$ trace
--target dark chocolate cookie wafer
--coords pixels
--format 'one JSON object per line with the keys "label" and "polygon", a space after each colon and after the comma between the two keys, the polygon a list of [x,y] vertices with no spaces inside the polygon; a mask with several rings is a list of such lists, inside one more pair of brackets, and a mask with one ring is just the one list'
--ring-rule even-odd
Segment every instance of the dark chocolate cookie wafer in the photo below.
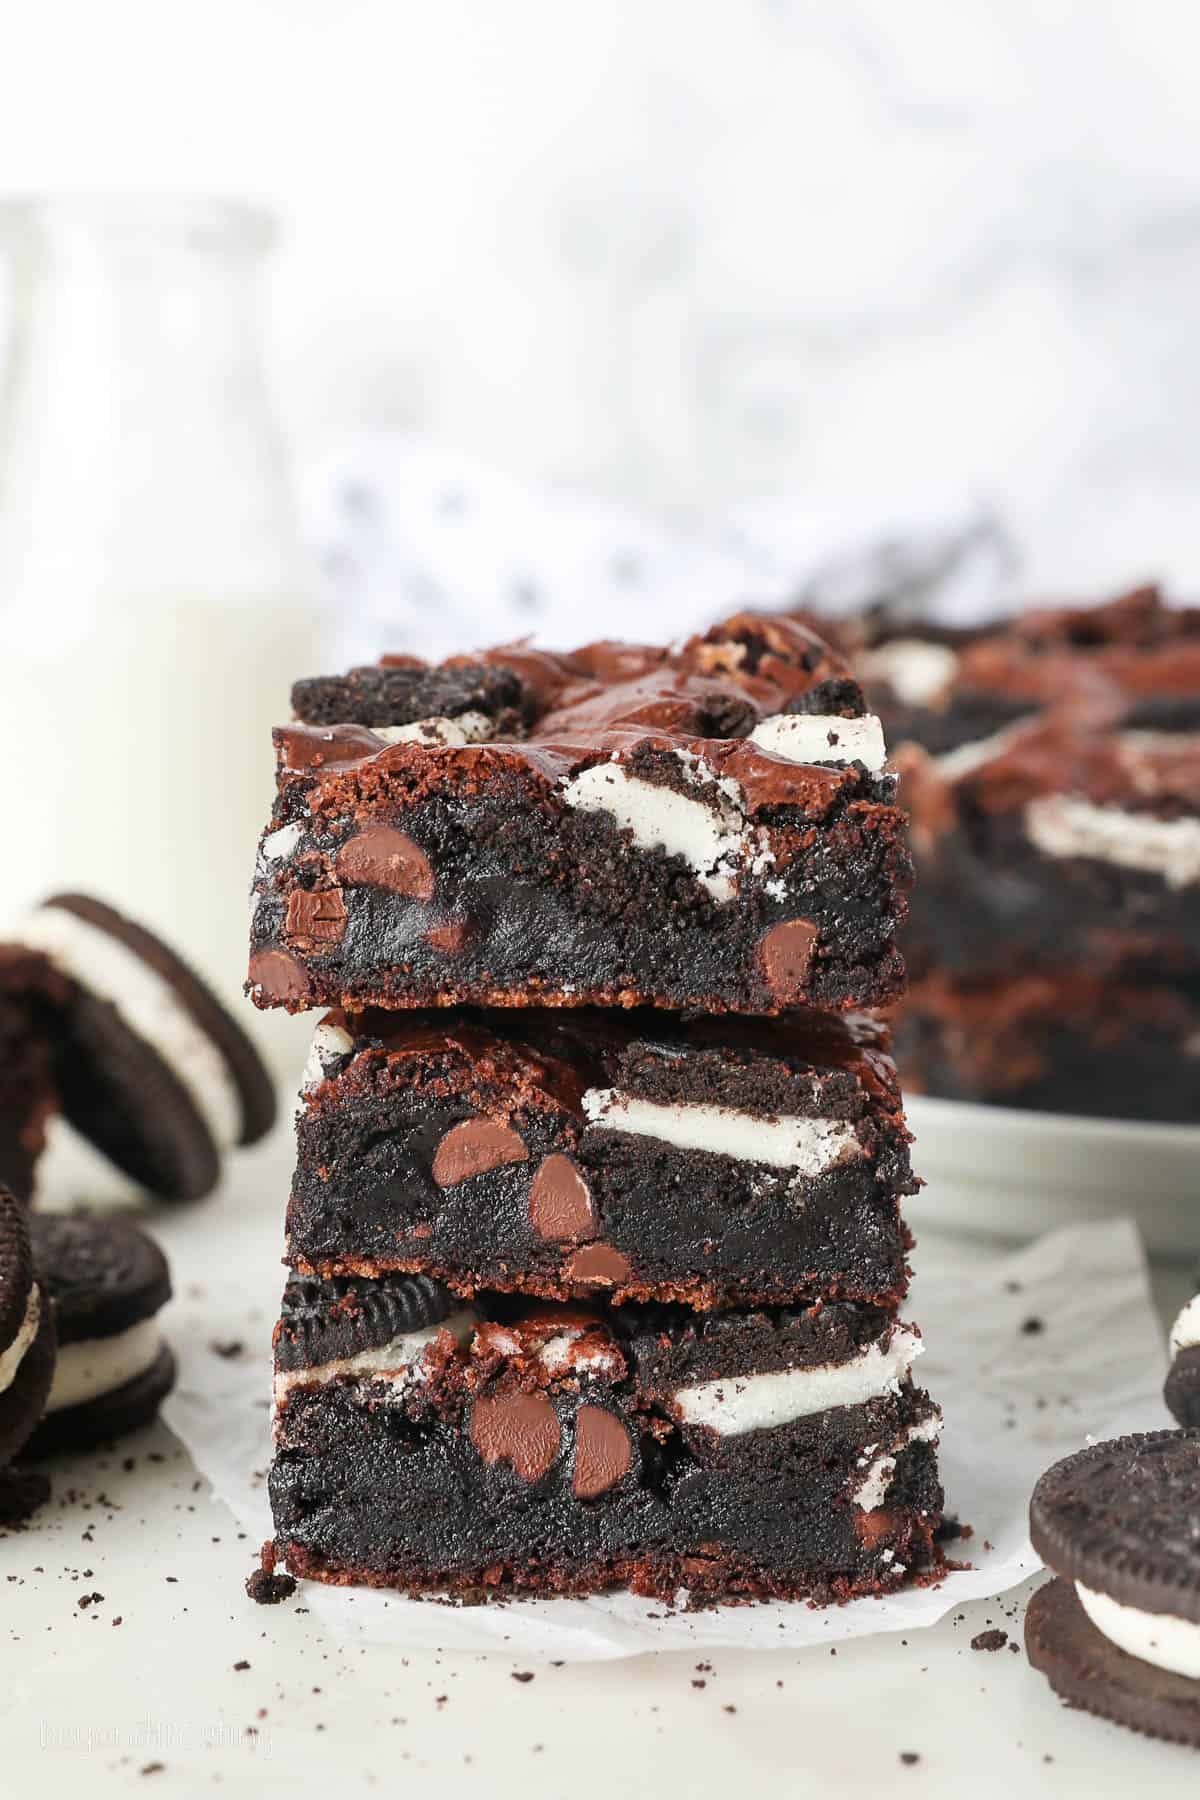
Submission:
{"label": "dark chocolate cookie wafer", "polygon": [[1200,1473],[1200,1431],[1161,1431],[1095,1444],[1055,1465],[1040,1479],[1031,1501],[1030,1524],[1034,1547],[1059,1578],[1038,1592],[1027,1613],[1026,1644],[1029,1657],[1066,1701],[1148,1734],[1200,1745],[1200,1536],[1196,1529]]}
{"label": "dark chocolate cookie wafer", "polygon": [[224,1150],[259,1139],[275,1119],[275,1089],[250,1039],[197,975],[161,939],[101,902],[78,894],[56,895],[26,921],[20,940],[44,952],[69,983],[68,999],[52,1018],[56,1077],[63,1112],[73,1125],[133,1180],[165,1200],[197,1199],[215,1187]]}
{"label": "dark chocolate cookie wafer", "polygon": [[275,1332],[275,1363],[280,1371],[296,1371],[322,1366],[389,1345],[397,1338],[440,1324],[461,1303],[438,1281],[428,1276],[397,1274],[378,1281],[348,1277],[327,1280],[294,1276],[285,1289],[279,1322]]}
{"label": "dark chocolate cookie wafer", "polygon": [[1172,1362],[1164,1387],[1164,1400],[1169,1410],[1182,1427],[1200,1427],[1200,1292],[1182,1310],[1175,1322],[1170,1335]]}
{"label": "dark chocolate cookie wafer", "polygon": [[55,1361],[55,1325],[53,1309],[33,1267],[28,1223],[22,1208],[7,1189],[0,1188],[0,1466],[6,1464],[22,1450],[38,1421],[50,1389]]}
{"label": "dark chocolate cookie wafer", "polygon": [[124,1219],[36,1215],[30,1220],[34,1259],[40,1277],[54,1300],[61,1347],[44,1417],[28,1446],[32,1455],[77,1448],[118,1437],[151,1421],[174,1381],[175,1361],[160,1335],[156,1315],[171,1294],[169,1272],[161,1251],[146,1234]]}

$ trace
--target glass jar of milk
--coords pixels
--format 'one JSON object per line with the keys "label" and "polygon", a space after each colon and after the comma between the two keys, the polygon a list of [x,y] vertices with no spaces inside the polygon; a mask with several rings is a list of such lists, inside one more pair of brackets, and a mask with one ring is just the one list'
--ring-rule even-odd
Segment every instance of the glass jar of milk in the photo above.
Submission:
{"label": "glass jar of milk", "polygon": [[11,271],[7,373],[0,395],[0,689],[10,761],[5,791],[5,880],[0,919],[55,889],[80,888],[109,899],[156,928],[194,960],[227,998],[239,994],[246,960],[247,895],[257,833],[267,817],[271,790],[271,726],[287,718],[289,681],[320,666],[319,617],[308,590],[265,381],[258,317],[262,267],[273,229],[258,211],[208,201],[53,199],[0,207],[0,235]]}

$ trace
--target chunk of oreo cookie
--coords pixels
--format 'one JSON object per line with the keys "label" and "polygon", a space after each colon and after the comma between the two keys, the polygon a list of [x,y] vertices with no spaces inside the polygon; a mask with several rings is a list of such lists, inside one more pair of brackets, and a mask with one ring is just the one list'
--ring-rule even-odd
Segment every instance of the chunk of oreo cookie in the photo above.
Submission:
{"label": "chunk of oreo cookie", "polygon": [[56,1335],[53,1306],[35,1272],[28,1222],[22,1208],[10,1191],[0,1187],[0,1468],[10,1462],[25,1446],[37,1424],[49,1392],[55,1364]]}
{"label": "chunk of oreo cookie", "polygon": [[275,1336],[275,1364],[279,1371],[295,1371],[318,1367],[386,1346],[396,1339],[441,1324],[460,1303],[438,1280],[422,1275],[395,1274],[376,1281],[346,1276],[327,1280],[295,1276],[287,1283]]}
{"label": "chunk of oreo cookie", "polygon": [[114,1439],[151,1422],[175,1378],[175,1362],[159,1331],[157,1315],[171,1293],[169,1271],[161,1251],[147,1235],[125,1219],[35,1215],[30,1223],[34,1261],[40,1278],[53,1299],[59,1333],[59,1354],[44,1416],[29,1444],[30,1455],[41,1455]]}
{"label": "chunk of oreo cookie", "polygon": [[199,1199],[216,1185],[224,1151],[262,1138],[275,1119],[275,1087],[250,1039],[194,971],[158,937],[97,899],[66,893],[50,900],[29,918],[18,934],[22,943],[41,951],[67,981],[67,997],[48,1019],[61,1109],[72,1125],[135,1182],[164,1200]]}
{"label": "chunk of oreo cookie", "polygon": [[1200,1747],[1200,1535],[1196,1528],[1200,1473],[1200,1430],[1151,1432],[1096,1444],[1056,1464],[1039,1480],[1030,1505],[1030,1527],[1034,1547],[1057,1576],[1034,1596],[1026,1616],[1026,1652],[1064,1701],[1147,1734]]}
{"label": "chunk of oreo cookie", "polygon": [[1200,1427],[1200,1292],[1181,1311],[1172,1328],[1170,1339],[1172,1362],[1164,1387],[1164,1400],[1169,1410],[1182,1427]]}

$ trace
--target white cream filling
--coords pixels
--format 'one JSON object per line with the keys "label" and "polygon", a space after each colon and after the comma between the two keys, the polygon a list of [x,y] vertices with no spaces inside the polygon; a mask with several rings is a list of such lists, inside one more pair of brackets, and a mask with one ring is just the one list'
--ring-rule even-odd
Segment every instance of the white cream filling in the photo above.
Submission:
{"label": "white cream filling", "polygon": [[112,1392],[151,1368],[159,1355],[162,1341],[156,1318],[151,1317],[122,1332],[102,1338],[80,1340],[59,1346],[51,1388],[46,1407],[48,1413],[83,1404],[101,1395]]}
{"label": "white cream filling", "polygon": [[1084,1611],[1101,1634],[1123,1651],[1141,1661],[1191,1679],[1200,1680],[1200,1624],[1168,1614],[1152,1613],[1118,1602],[1107,1595],[1090,1589],[1076,1581],[1075,1589]]}
{"label": "white cream filling", "polygon": [[400,1334],[385,1344],[313,1367],[276,1372],[274,1383],[274,1395],[277,1405],[295,1387],[327,1383],[340,1377],[378,1377],[387,1380],[396,1392],[401,1392],[416,1383],[420,1376],[419,1363],[425,1352],[443,1330],[449,1330],[460,1345],[465,1345],[473,1334],[479,1316],[473,1308],[463,1307],[437,1323],[412,1332]]}
{"label": "white cream filling", "polygon": [[493,736],[493,721],[486,715],[477,711],[469,711],[455,717],[433,716],[401,726],[373,726],[365,728],[388,744],[412,742],[458,747],[468,744],[487,741]]}
{"label": "white cream filling", "polygon": [[1183,1308],[1176,1319],[1170,1333],[1170,1348],[1173,1356],[1186,1349],[1200,1346],[1200,1294],[1196,1294]]}
{"label": "white cream filling", "polygon": [[322,1020],[315,1028],[303,1072],[301,1087],[302,1094],[319,1086],[327,1077],[330,1068],[353,1050],[355,1041],[344,1027]]}
{"label": "white cream filling", "polygon": [[59,907],[46,906],[29,917],[15,934],[21,942],[46,954],[61,972],[116,1009],[126,1024],[160,1055],[185,1087],[220,1150],[230,1148],[241,1138],[242,1108],[237,1088],[222,1052],[183,1006],[169,982],[154,971],[138,954],[108,932]]}
{"label": "white cream filling", "polygon": [[933,765],[945,781],[956,781],[974,772],[977,768],[1006,751],[1028,724],[1028,718],[1023,718],[981,739],[973,740],[932,759]]}
{"label": "white cream filling", "polygon": [[659,848],[684,858],[713,898],[724,903],[736,892],[735,873],[751,856],[752,840],[743,809],[739,785],[730,778],[718,778],[702,760],[682,751],[677,753],[690,783],[708,789],[708,800],[701,800],[631,775],[615,759],[582,769],[561,788],[565,804],[583,811],[608,813],[622,829],[630,830],[635,844],[644,849]]}
{"label": "white cream filling", "polygon": [[941,1412],[936,1410],[927,1418],[909,1427],[884,1451],[878,1452],[878,1446],[869,1446],[859,1460],[865,1472],[855,1485],[852,1496],[855,1504],[865,1511],[872,1511],[882,1506],[894,1476],[899,1455],[910,1445],[919,1442],[936,1442],[943,1424]]}
{"label": "white cream filling", "polygon": [[897,639],[855,659],[856,671],[868,681],[886,682],[904,705],[923,707],[939,696],[953,679],[957,665],[957,654],[947,646],[916,639]]}
{"label": "white cream filling", "polygon": [[911,1327],[897,1324],[885,1349],[875,1342],[849,1361],[713,1380],[676,1390],[672,1398],[684,1423],[710,1427],[722,1436],[737,1436],[754,1430],[771,1429],[831,1408],[857,1405],[899,1390],[899,1384],[924,1345]]}
{"label": "white cream filling", "polygon": [[576,1331],[559,1333],[545,1342],[538,1352],[539,1359],[550,1374],[557,1374],[569,1366],[573,1372],[592,1370],[615,1372],[619,1367],[622,1359],[615,1347],[605,1347],[583,1354],[573,1353],[582,1333]]}
{"label": "white cream filling", "polygon": [[1045,855],[1054,858],[1083,857],[1161,876],[1172,890],[1200,882],[1200,818],[1158,819],[1112,807],[1103,807],[1078,797],[1056,794],[1035,799],[1025,807],[1025,828],[1032,843]]}
{"label": "white cream filling", "polygon": [[38,1332],[41,1315],[41,1297],[39,1287],[35,1284],[30,1290],[21,1324],[15,1337],[9,1345],[0,1355],[0,1393],[7,1391],[15,1380],[21,1364]]}
{"label": "white cream filling", "polygon": [[817,1175],[864,1153],[852,1125],[838,1120],[784,1116],[764,1120],[730,1108],[704,1104],[662,1104],[642,1100],[616,1089],[592,1090],[583,1095],[583,1109],[592,1126],[656,1139],[678,1148],[706,1152],[793,1170],[803,1175]]}
{"label": "white cream filling", "polygon": [[301,822],[295,821],[287,825],[278,828],[264,837],[260,847],[260,857],[263,863],[274,862],[292,855],[300,843],[303,833]]}
{"label": "white cream filling", "polygon": [[838,763],[861,762],[870,772],[879,773],[885,768],[887,754],[881,723],[873,714],[851,719],[828,715],[780,714],[766,718],[751,732],[750,741],[767,752],[796,763]]}

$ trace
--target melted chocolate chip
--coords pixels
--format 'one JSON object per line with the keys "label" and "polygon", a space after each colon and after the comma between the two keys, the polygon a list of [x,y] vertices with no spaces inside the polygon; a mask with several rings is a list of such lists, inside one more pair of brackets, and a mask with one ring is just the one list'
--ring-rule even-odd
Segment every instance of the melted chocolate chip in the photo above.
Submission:
{"label": "melted chocolate chip", "polygon": [[474,1404],[471,1426],[472,1439],[484,1461],[490,1465],[506,1459],[522,1479],[531,1483],[540,1479],[550,1469],[558,1452],[560,1437],[559,1421],[550,1400],[543,1394],[518,1393],[496,1398],[480,1398]]}
{"label": "melted chocolate chip", "polygon": [[339,942],[344,933],[347,920],[345,903],[339,890],[314,890],[296,889],[289,895],[284,933],[290,938],[313,944]]}
{"label": "melted chocolate chip", "polygon": [[402,895],[426,901],[432,898],[435,887],[434,872],[426,854],[412,838],[393,827],[379,824],[372,826],[348,840],[337,853],[336,864],[338,875],[346,882],[380,886]]}
{"label": "melted chocolate chip", "polygon": [[515,1130],[500,1122],[483,1116],[464,1121],[447,1132],[438,1145],[433,1162],[433,1177],[439,1186],[448,1187],[505,1164],[528,1160],[529,1150]]}
{"label": "melted chocolate chip", "polygon": [[628,1279],[631,1273],[631,1267],[625,1255],[613,1246],[602,1243],[588,1244],[576,1251],[567,1259],[563,1269],[564,1279],[590,1285],[614,1286]]}
{"label": "melted chocolate chip", "polygon": [[807,992],[813,956],[818,936],[817,926],[809,920],[797,919],[779,923],[768,930],[759,944],[759,955],[766,982],[775,999],[784,1004],[800,1001]]}
{"label": "melted chocolate chip", "polygon": [[610,1410],[594,1405],[583,1405],[577,1415],[574,1469],[572,1486],[577,1498],[592,1498],[608,1491],[620,1481],[632,1465],[632,1446],[625,1425]]}
{"label": "melted chocolate chip", "polygon": [[567,1156],[555,1153],[545,1158],[534,1176],[529,1195],[529,1218],[534,1231],[544,1239],[579,1242],[596,1236],[597,1218],[590,1191],[578,1168]]}
{"label": "melted chocolate chip", "polygon": [[248,984],[251,989],[257,989],[265,1000],[286,1005],[305,1002],[311,997],[311,985],[308,973],[294,958],[280,951],[270,950],[256,954],[251,961],[248,976]]}

